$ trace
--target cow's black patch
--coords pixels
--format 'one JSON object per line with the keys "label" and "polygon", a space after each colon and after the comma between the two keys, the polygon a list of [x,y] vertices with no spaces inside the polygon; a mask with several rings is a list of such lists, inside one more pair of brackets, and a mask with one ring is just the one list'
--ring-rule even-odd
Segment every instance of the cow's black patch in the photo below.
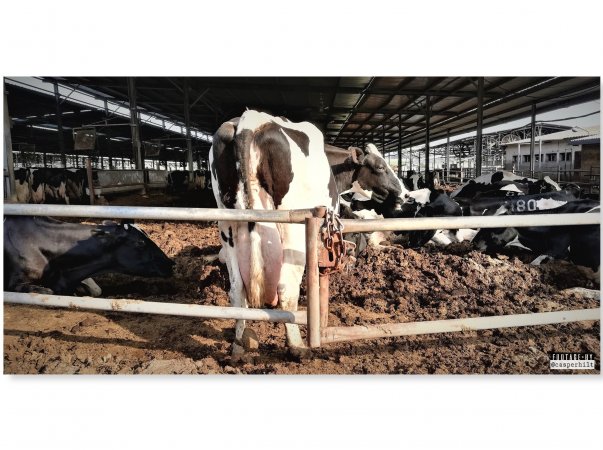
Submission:
{"label": "cow's black patch", "polygon": [[273,123],[266,123],[257,130],[254,137],[254,143],[260,154],[260,158],[257,169],[257,176],[260,184],[272,198],[275,206],[278,207],[287,193],[294,176],[291,163],[291,153],[289,144],[285,136],[281,131],[282,127]]}
{"label": "cow's black patch", "polygon": [[228,237],[224,234],[225,233],[221,231],[220,233],[221,235],[221,239],[225,242],[229,241],[228,240]]}
{"label": "cow's black patch", "polygon": [[303,132],[296,130],[283,127],[283,131],[297,144],[305,156],[309,156],[309,138],[307,134]]}
{"label": "cow's black patch", "polygon": [[239,118],[223,123],[214,136],[212,145],[213,159],[211,167],[211,171],[218,183],[220,198],[225,207],[230,209],[234,208],[238,186],[240,178],[236,165],[237,158],[235,153],[234,138]]}
{"label": "cow's black patch", "polygon": [[504,176],[502,172],[498,171],[500,172],[495,172],[491,177],[491,183],[495,183],[503,180]]}
{"label": "cow's black patch", "polygon": [[229,226],[228,232],[229,230],[228,242],[229,246],[234,247],[233,235],[232,231],[232,227]]}
{"label": "cow's black patch", "polygon": [[251,232],[254,230],[256,223],[254,222],[248,222],[248,231]]}

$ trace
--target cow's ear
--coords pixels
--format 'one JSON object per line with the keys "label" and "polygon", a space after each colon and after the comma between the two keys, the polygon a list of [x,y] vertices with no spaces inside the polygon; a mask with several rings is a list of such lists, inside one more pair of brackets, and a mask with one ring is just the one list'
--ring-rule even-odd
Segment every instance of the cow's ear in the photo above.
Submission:
{"label": "cow's ear", "polygon": [[362,165],[364,161],[365,155],[364,151],[360,148],[351,146],[347,149],[351,152],[351,155],[352,159],[355,164]]}

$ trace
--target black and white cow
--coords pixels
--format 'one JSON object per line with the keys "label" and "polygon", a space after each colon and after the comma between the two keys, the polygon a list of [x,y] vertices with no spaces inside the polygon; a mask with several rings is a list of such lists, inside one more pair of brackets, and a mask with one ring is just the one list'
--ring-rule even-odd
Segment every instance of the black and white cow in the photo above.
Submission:
{"label": "black and white cow", "polygon": [[[592,268],[594,271],[598,271],[600,263],[600,225],[569,226],[505,228],[489,229],[481,229],[473,240],[474,246],[483,251],[493,251],[498,250],[508,245],[518,245],[532,251],[537,255],[545,255],[555,258],[567,258],[576,264]],[[512,208],[508,206],[503,207],[498,210],[497,215],[508,214],[560,214],[587,213],[600,214],[600,202],[591,200],[586,199],[566,202],[558,202],[557,207],[545,209],[532,210]]]}
{"label": "black and white cow", "polygon": [[73,168],[65,170],[66,184],[65,188],[66,192],[66,196],[70,204],[80,204],[89,202],[86,195],[86,189],[88,185],[87,180],[87,173],[85,168],[77,169]]}
{"label": "black and white cow", "polygon": [[[268,210],[310,208],[321,205],[337,207],[338,196],[324,148],[323,135],[315,126],[307,122],[297,123],[252,110],[246,110],[241,117],[223,123],[214,136],[209,159],[214,196],[219,208]],[[225,261],[229,272],[230,286],[229,296],[232,306],[279,306],[284,310],[293,311],[297,309],[301,281],[305,266],[305,233],[303,225],[220,221],[219,226],[222,243],[221,259]],[[305,347],[297,325],[286,323],[287,341],[292,353],[302,353]],[[236,324],[233,354],[244,351],[240,345],[246,322],[240,319]]]}
{"label": "black and white cow", "polygon": [[21,168],[14,171],[15,178],[15,185],[17,200],[20,203],[29,203],[31,199],[31,170],[28,168]]}
{"label": "black and white cow", "polygon": [[435,190],[440,188],[440,178],[439,171],[430,171],[424,179],[423,174],[418,174],[413,170],[408,170],[406,177],[403,181],[407,189],[411,191],[415,191],[421,189],[427,188],[431,190]]}
{"label": "black and white cow", "polygon": [[535,213],[539,211],[557,208],[574,201],[578,199],[574,192],[562,190],[539,194],[525,195],[518,195],[498,197],[483,197],[479,195],[470,202],[469,207],[469,214],[474,216],[491,215],[497,215],[499,210],[504,212],[507,209],[513,213]]}
{"label": "black and white cow", "polygon": [[543,180],[538,180],[519,176],[507,171],[499,171],[494,173],[482,175],[461,185],[449,195],[451,198],[462,199],[472,199],[479,193],[489,192],[501,190],[512,193],[525,194],[535,194],[556,191],[560,191],[561,187],[546,175]]}
{"label": "black and white cow", "polygon": [[167,176],[167,183],[168,181],[167,190],[170,193],[183,193],[189,189],[189,172],[185,170],[175,170],[169,172]]}
{"label": "black and white cow", "polygon": [[67,178],[65,169],[57,168],[40,168],[36,169],[32,169],[31,200],[34,203],[48,203],[69,204],[69,199],[66,194],[66,186]]}
{"label": "black and white cow", "polygon": [[146,234],[133,225],[107,221],[97,226],[63,222],[49,218],[20,216],[7,216],[4,220],[4,289],[8,291],[45,293],[49,294],[72,295],[80,285],[94,275],[111,272],[150,277],[166,277],[172,274],[173,263]]}
{"label": "black and white cow", "polygon": [[375,145],[368,143],[364,149],[351,147],[347,150],[340,149],[326,144],[325,149],[337,186],[337,190],[342,197],[342,201],[355,211],[364,210],[373,210],[378,214],[387,217],[392,217],[395,210],[399,209],[404,197],[408,192],[377,149]]}
{"label": "black and white cow", "polygon": [[197,190],[201,190],[205,189],[206,185],[206,175],[205,171],[199,170],[195,170],[193,173],[193,184],[195,189]]}

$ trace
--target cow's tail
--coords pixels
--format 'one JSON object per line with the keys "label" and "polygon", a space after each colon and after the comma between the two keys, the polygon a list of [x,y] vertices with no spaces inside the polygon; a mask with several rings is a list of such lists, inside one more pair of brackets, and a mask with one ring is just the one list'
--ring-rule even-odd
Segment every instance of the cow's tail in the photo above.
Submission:
{"label": "cow's tail", "polygon": [[265,288],[264,283],[264,263],[262,253],[262,240],[255,223],[249,223],[250,235],[250,283],[248,295],[248,302],[250,307],[255,308],[262,308]]}

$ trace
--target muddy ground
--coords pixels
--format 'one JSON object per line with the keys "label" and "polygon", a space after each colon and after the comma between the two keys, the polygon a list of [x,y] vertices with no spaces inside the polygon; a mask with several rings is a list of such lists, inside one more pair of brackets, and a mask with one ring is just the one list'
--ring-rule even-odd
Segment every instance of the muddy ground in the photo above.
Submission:
{"label": "muddy ground", "polygon": [[[594,352],[597,360],[597,371],[574,371],[578,373],[600,373],[600,322],[591,322],[394,338],[329,345],[315,351],[311,358],[297,359],[286,351],[284,325],[259,322],[250,323],[260,339],[260,348],[235,362],[229,354],[234,334],[234,321],[201,319],[4,305],[4,373],[13,374],[419,374],[435,373],[442,374],[488,373],[515,374],[568,373],[549,370],[548,352]],[[599,281],[590,270],[560,260],[535,267],[528,263],[534,256],[514,250],[490,256],[473,250],[470,244],[457,244],[444,249],[429,247],[417,250],[394,246],[370,250],[359,257],[355,266],[349,272],[334,275],[331,282],[330,325],[350,325],[433,320],[599,307],[599,302],[565,289],[577,287],[599,290]],[[225,267],[215,260],[220,244],[216,225],[203,223],[170,223],[143,221],[139,224],[177,265],[173,279],[149,279],[112,274],[95,277],[106,297],[227,306],[228,275]],[[132,204],[181,206],[187,199],[154,195],[144,199],[128,197],[108,199],[109,204]],[[306,309],[305,291],[302,287],[300,309]],[[195,206],[206,206],[194,194]]]}

